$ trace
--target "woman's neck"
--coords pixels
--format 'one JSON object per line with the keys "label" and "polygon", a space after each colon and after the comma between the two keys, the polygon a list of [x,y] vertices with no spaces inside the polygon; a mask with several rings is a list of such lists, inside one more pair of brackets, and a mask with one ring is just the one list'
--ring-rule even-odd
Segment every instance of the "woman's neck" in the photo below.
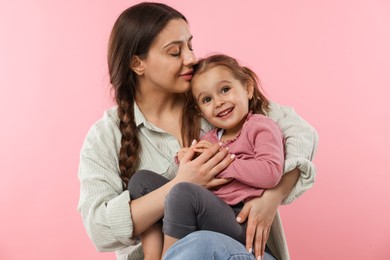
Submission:
{"label": "woman's neck", "polygon": [[136,102],[142,112],[147,119],[152,118],[160,118],[166,114],[169,114],[177,110],[182,110],[184,107],[184,95],[180,94],[172,94],[174,93],[167,94],[149,93],[146,95],[137,95]]}
{"label": "woman's neck", "polygon": [[138,106],[146,119],[151,123],[157,127],[176,137],[181,146],[182,145],[181,130],[181,118],[185,103],[185,99],[184,94],[171,94],[169,95],[159,95],[153,94],[149,95],[145,95],[142,97],[137,97],[136,101]]}

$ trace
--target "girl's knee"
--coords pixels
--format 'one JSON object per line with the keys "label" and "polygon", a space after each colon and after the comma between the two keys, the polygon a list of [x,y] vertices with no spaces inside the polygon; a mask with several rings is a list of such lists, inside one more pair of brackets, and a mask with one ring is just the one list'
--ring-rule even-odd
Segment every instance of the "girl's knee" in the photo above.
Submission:
{"label": "girl's knee", "polygon": [[186,182],[182,182],[184,183],[179,183],[172,187],[169,193],[168,192],[167,200],[178,200],[183,199],[188,200],[189,198],[198,197],[195,195],[199,194],[201,188],[202,190],[203,188],[195,184]]}
{"label": "girl's knee", "polygon": [[129,181],[128,186],[127,188],[130,194],[130,199],[135,199],[143,196],[152,190],[158,187],[159,186],[153,183],[157,183],[154,179],[161,178],[157,173],[147,170],[139,170],[133,174]]}

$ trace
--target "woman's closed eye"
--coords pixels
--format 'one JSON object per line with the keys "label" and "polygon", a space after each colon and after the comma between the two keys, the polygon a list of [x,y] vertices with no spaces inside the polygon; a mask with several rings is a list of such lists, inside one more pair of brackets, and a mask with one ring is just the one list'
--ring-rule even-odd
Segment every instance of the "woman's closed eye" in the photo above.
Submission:
{"label": "woman's closed eye", "polygon": [[170,53],[171,56],[175,57],[179,57],[181,55],[181,51],[180,50],[175,52]]}

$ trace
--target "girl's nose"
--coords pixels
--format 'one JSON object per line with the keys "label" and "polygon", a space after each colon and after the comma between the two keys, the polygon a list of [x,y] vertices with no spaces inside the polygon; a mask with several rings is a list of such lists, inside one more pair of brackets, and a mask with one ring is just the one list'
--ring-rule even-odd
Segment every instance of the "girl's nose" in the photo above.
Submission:
{"label": "girl's nose", "polygon": [[222,105],[226,102],[222,99],[217,99],[215,100],[216,106],[217,107],[223,106]]}

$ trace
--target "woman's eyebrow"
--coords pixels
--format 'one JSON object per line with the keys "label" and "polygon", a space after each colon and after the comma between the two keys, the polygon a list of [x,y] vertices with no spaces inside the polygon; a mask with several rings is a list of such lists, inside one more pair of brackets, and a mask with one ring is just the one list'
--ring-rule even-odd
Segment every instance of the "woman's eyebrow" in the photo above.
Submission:
{"label": "woman's eyebrow", "polygon": [[[170,42],[163,47],[164,48],[166,48],[172,45],[180,45],[185,42],[181,40],[176,40],[178,41],[174,41]],[[191,35],[187,41],[188,42],[189,42],[193,39],[193,35],[192,37]]]}

